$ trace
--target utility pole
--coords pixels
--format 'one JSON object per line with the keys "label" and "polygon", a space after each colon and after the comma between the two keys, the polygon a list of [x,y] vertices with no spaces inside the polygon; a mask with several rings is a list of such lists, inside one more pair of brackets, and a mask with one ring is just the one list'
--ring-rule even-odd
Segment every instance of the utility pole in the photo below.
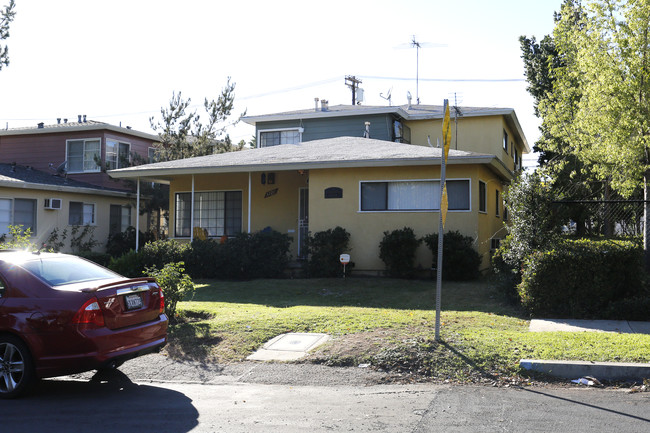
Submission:
{"label": "utility pole", "polygon": [[352,105],[356,105],[356,91],[358,87],[358,85],[362,83],[362,81],[354,76],[349,76],[349,75],[345,77],[345,84],[351,89],[352,93]]}

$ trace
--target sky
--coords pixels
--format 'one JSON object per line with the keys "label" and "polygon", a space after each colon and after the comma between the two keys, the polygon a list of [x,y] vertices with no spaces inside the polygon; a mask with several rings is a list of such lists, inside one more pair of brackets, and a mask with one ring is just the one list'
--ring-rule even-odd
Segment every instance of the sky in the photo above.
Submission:
{"label": "sky", "polygon": [[[530,147],[537,141],[539,121],[533,114],[533,100],[527,92],[518,38],[522,35],[541,37],[553,31],[553,12],[559,9],[562,0],[403,0],[399,2],[379,0],[276,1],[136,0],[16,0],[16,17],[10,28],[10,37],[0,43],[9,46],[10,65],[0,71],[0,129],[54,123],[58,117],[75,121],[78,115],[151,133],[149,118],[160,119],[160,108],[167,105],[174,92],[181,92],[201,114],[203,99],[216,99],[229,78],[236,84],[234,119],[243,113],[259,115],[314,107],[314,98],[327,99],[330,105],[351,104],[351,91],[345,84],[346,74],[362,79],[363,105],[386,106],[389,91],[393,105],[407,104],[407,91],[424,104],[441,105],[446,98],[452,105],[514,108]],[[241,123],[227,130],[234,142],[252,139],[254,127]],[[535,155],[523,159],[526,166],[535,165]],[[409,43],[414,39],[422,45],[418,51]]]}

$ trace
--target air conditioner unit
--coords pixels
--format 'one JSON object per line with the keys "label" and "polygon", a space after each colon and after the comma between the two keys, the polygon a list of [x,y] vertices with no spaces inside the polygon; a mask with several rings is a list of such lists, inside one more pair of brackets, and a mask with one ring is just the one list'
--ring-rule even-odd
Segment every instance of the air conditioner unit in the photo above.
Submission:
{"label": "air conditioner unit", "polygon": [[44,208],[46,209],[53,210],[57,210],[61,209],[62,205],[62,199],[56,198],[46,198],[44,201]]}

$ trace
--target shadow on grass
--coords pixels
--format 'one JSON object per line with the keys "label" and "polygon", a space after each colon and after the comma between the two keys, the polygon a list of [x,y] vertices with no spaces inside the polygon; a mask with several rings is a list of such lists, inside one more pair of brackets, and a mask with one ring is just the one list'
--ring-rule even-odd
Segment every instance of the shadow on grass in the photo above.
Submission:
{"label": "shadow on grass", "polygon": [[212,335],[209,324],[197,323],[179,323],[169,328],[168,339],[168,343],[166,347],[167,352],[171,358],[178,360],[187,360],[203,362],[209,360],[211,350],[222,342],[222,337]]}
{"label": "shadow on grass", "polygon": [[[431,310],[435,308],[436,281],[432,280],[406,280],[383,278],[358,278],[340,279],[288,279],[241,281],[242,282],[210,280],[196,281],[199,286],[192,300],[200,302],[220,302],[264,305],[277,308],[286,308],[296,306],[348,306],[368,308],[413,309]],[[521,317],[521,311],[506,302],[504,297],[486,278],[477,281],[463,282],[443,282],[441,290],[442,296],[442,309],[449,311],[479,311]]]}

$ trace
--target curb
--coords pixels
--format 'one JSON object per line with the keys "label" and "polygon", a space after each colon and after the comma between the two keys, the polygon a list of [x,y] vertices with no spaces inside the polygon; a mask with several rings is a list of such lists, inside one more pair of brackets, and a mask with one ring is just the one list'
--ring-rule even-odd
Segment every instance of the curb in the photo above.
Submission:
{"label": "curb", "polygon": [[586,376],[591,376],[600,380],[623,381],[627,380],[640,381],[644,379],[650,378],[650,363],[632,363],[610,362],[570,361],[554,361],[544,360],[522,359],[519,364],[521,368],[548,374],[559,377],[569,379],[577,379]]}

